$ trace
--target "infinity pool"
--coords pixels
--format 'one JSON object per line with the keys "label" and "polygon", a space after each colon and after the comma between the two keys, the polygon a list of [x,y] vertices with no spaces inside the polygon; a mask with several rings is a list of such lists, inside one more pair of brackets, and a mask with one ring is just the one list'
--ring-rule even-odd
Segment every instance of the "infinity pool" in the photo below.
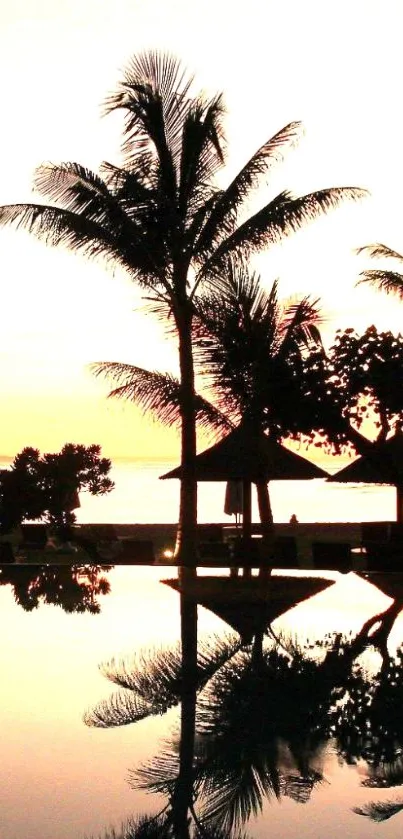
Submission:
{"label": "infinity pool", "polygon": [[[108,835],[136,836],[120,827],[129,820],[169,813],[183,752],[181,716],[190,706],[184,678],[179,683],[175,669],[180,664],[181,612],[178,592],[163,584],[167,569],[119,567],[74,578],[37,579],[8,579],[6,569],[0,577],[1,669],[0,715],[1,737],[0,791],[2,839],[81,839]],[[193,751],[194,779],[191,808],[206,832],[220,829],[224,836],[279,837],[286,839],[376,836],[400,836],[403,817],[397,806],[403,798],[403,667],[397,651],[403,639],[403,624],[399,617],[386,628],[390,662],[370,645],[351,648],[367,620],[394,603],[384,591],[351,574],[336,579],[325,591],[298,605],[272,624],[273,634],[265,634],[261,646],[241,646],[239,636],[216,614],[203,606],[198,609],[199,678]],[[136,670],[144,687],[141,710],[133,680]],[[119,682],[132,679],[132,689],[112,683]],[[397,813],[379,806],[392,801]],[[198,829],[190,810],[191,835]]]}

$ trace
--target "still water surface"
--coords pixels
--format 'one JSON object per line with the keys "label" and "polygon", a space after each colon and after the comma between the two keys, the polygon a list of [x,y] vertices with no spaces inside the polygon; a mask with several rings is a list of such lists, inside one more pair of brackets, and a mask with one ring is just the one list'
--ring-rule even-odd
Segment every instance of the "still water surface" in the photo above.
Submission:
{"label": "still water surface", "polygon": [[[114,827],[119,837],[121,824],[142,814],[154,816],[166,808],[179,770],[175,748],[180,722],[180,689],[174,677],[181,627],[179,594],[160,581],[170,573],[162,568],[117,567],[107,571],[98,569],[69,581],[66,570],[48,569],[48,578],[38,582],[42,570],[29,569],[32,578],[13,578],[13,570],[4,568],[0,575],[1,668],[0,715],[1,740],[0,795],[1,839],[76,839],[104,836]],[[220,829],[227,838],[246,833],[252,839],[271,835],[288,839],[335,837],[400,837],[403,811],[379,823],[373,819],[383,808],[365,810],[370,803],[403,802],[403,667],[395,652],[403,640],[403,621],[398,617],[388,638],[391,663],[371,647],[350,647],[366,621],[394,602],[380,589],[354,575],[330,575],[336,583],[275,621],[272,628],[287,650],[266,636],[260,653],[256,645],[240,648],[238,635],[212,611],[198,607],[198,646],[205,655],[203,667],[226,643],[228,651],[198,694],[196,719],[194,811],[208,829]],[[140,669],[147,687],[141,703],[135,690],[119,689],[98,666],[109,662],[110,676],[128,681]],[[350,645],[335,652],[334,632],[350,638]],[[142,788],[151,776],[158,791]],[[373,818],[355,812],[355,807],[371,813]],[[141,709],[145,718],[131,722]],[[146,650],[146,660],[142,664],[138,654]],[[166,657],[156,658],[162,648]]]}

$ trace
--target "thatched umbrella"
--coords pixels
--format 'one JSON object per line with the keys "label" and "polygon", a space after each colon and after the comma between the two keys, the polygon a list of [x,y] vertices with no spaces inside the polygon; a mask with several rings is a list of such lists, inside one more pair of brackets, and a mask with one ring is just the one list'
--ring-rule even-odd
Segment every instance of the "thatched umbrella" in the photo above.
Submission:
{"label": "thatched umbrella", "polygon": [[329,482],[346,483],[358,483],[391,485],[396,487],[396,521],[403,524],[403,434],[400,430],[387,440],[379,443],[374,443],[371,452],[360,457],[328,479]]}
{"label": "thatched umbrella", "polygon": [[329,586],[335,584],[333,580],[310,577],[273,576],[266,580],[257,577],[245,578],[222,576],[205,576],[195,578],[185,583],[177,579],[162,580],[165,584],[182,593],[188,600],[203,606],[213,612],[239,633],[244,643],[250,643],[252,638],[265,630],[278,617],[305,600],[323,591]]}
{"label": "thatched umbrella", "polygon": [[[328,477],[328,473],[305,458],[291,451],[262,432],[256,434],[248,428],[247,424],[241,424],[224,438],[198,455],[195,462],[195,472],[197,481],[243,481],[243,538],[251,538],[251,483],[267,483],[271,480],[302,480]],[[178,467],[160,477],[163,479],[182,478],[182,467]]]}

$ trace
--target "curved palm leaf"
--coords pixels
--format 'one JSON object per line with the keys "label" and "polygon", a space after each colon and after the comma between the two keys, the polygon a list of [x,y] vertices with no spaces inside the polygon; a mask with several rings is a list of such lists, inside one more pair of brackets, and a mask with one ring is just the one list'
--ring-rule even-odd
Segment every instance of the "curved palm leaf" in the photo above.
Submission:
{"label": "curved palm leaf", "polygon": [[[168,427],[181,424],[181,388],[179,380],[170,374],[151,371],[132,365],[116,362],[94,362],[89,366],[95,376],[104,376],[110,380],[119,382],[119,385],[108,394],[108,398],[126,399],[134,402],[140,406],[144,413],[151,412],[155,419]],[[195,403],[197,418],[200,427],[209,431],[218,432],[230,430],[233,426],[229,419],[200,394],[196,394]]]}
{"label": "curved palm leaf", "polygon": [[274,282],[268,293],[263,289],[258,275],[230,259],[220,287],[220,295],[213,289],[202,300],[194,303],[198,313],[195,323],[195,363],[213,390],[219,409],[233,417],[241,417],[248,414],[261,424],[270,416],[280,419],[281,413],[290,400],[290,387],[302,364],[298,362],[304,352],[316,351],[322,347],[318,326],[321,322],[317,300],[311,300],[307,297],[297,303],[281,305],[278,298],[278,281]]}
{"label": "curved palm leaf", "polygon": [[120,691],[113,694],[107,699],[100,702],[93,708],[87,710],[83,715],[83,721],[88,727],[106,728],[122,726],[131,724],[154,715],[162,715],[167,711],[169,706],[159,703],[155,700],[152,704],[141,697],[129,692]]}
{"label": "curved palm leaf", "polygon": [[223,241],[219,245],[203,267],[202,272],[205,276],[217,270],[230,255],[247,257],[261,249],[266,245],[280,242],[286,236],[300,229],[307,223],[316,219],[325,213],[340,206],[346,200],[358,200],[367,195],[367,191],[351,187],[323,189],[297,198],[287,191],[281,193],[271,202],[238,226],[236,230]]}
{"label": "curved palm leaf", "polygon": [[379,269],[369,269],[360,273],[360,278],[359,283],[368,283],[375,286],[379,289],[389,293],[397,294],[399,297],[403,298],[403,275],[398,272],[394,271]]}
{"label": "curved palm leaf", "polygon": [[[369,269],[361,272],[358,283],[368,283],[387,293],[393,293],[403,299],[403,276],[398,270],[378,269]],[[364,254],[374,258],[385,258],[394,260],[401,263],[403,260],[403,255],[387,246],[381,243],[377,243],[359,247],[355,252],[360,255]]]}
{"label": "curved palm leaf", "polygon": [[385,802],[372,802],[362,807],[353,808],[353,812],[359,815],[366,816],[372,821],[379,823],[387,820],[403,810],[403,801],[399,802],[387,801]]}
{"label": "curved palm leaf", "polygon": [[[143,652],[131,659],[127,659],[117,662],[113,659],[100,667],[101,672],[110,680],[124,689],[96,705],[94,709],[86,711],[83,718],[86,725],[97,727],[113,727],[131,724],[149,716],[163,714],[181,701],[182,683],[182,663],[181,646],[149,652]],[[202,690],[206,684],[225,663],[241,649],[241,642],[230,635],[223,639],[215,637],[206,641],[199,647],[197,655],[198,691]]]}
{"label": "curved palm leaf", "polygon": [[158,237],[156,233],[153,248],[144,239],[143,232],[140,226],[130,225],[130,236],[118,225],[107,225],[94,220],[83,212],[79,213],[57,207],[38,204],[17,204],[0,207],[0,225],[15,224],[17,228],[22,228],[35,235],[49,246],[63,246],[74,252],[81,253],[88,258],[102,258],[107,264],[124,267],[131,277],[147,288],[153,279],[165,286],[166,282],[162,269],[162,264],[166,259],[163,248],[158,247]]}
{"label": "curved palm leaf", "polygon": [[102,836],[97,839],[168,839],[172,838],[172,830],[171,821],[168,814],[159,814],[156,816],[148,816],[142,815],[131,818],[122,824],[119,830],[112,828],[107,829]]}
{"label": "curved palm leaf", "polygon": [[178,203],[180,218],[184,220],[188,232],[190,232],[189,243],[193,242],[195,229],[194,224],[194,216],[201,209],[204,217],[205,209],[209,207],[211,199],[215,197],[216,190],[211,186],[214,177],[224,160],[222,147],[223,143],[222,131],[220,127],[223,110],[222,97],[217,97],[206,106],[202,99],[197,100],[188,114],[183,126],[183,141],[180,165],[180,183],[178,199]]}
{"label": "curved palm leaf", "polygon": [[365,254],[371,257],[382,257],[393,258],[402,261],[403,259],[403,255],[396,251],[395,251],[388,246],[381,243],[369,244],[371,245],[362,246],[356,249],[356,253],[360,255]]}
{"label": "curved palm leaf", "polygon": [[275,164],[283,160],[285,152],[296,145],[303,133],[302,122],[292,122],[282,129],[260,147],[237,175],[229,186],[221,192],[200,234],[195,247],[195,257],[200,253],[211,253],[214,247],[224,234],[228,236],[233,232],[237,216],[241,205],[248,197],[253,189],[257,187],[261,177]]}

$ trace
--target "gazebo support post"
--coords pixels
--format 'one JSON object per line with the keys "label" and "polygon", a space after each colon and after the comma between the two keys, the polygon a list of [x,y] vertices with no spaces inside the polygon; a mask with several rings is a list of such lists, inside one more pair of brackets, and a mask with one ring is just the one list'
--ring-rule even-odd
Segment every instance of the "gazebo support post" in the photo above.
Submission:
{"label": "gazebo support post", "polygon": [[[242,532],[244,549],[247,553],[248,549],[248,543],[250,543],[252,536],[252,484],[250,480],[243,479],[243,530]],[[251,577],[251,568],[244,566],[244,577]]]}
{"label": "gazebo support post", "polygon": [[396,485],[396,521],[401,524],[403,523],[403,485]]}

